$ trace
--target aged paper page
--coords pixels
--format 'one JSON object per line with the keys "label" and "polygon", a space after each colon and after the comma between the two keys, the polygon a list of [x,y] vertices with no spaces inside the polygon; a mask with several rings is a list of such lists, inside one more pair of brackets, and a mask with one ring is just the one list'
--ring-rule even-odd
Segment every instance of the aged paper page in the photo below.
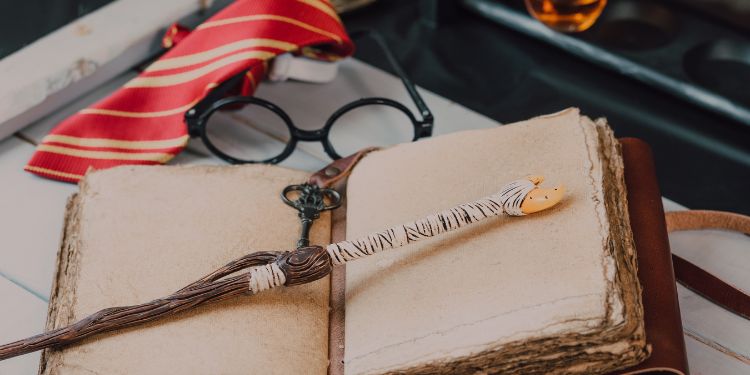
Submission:
{"label": "aged paper page", "polygon": [[[94,173],[85,179],[70,216],[51,313],[54,327],[65,325],[106,307],[139,304],[171,293],[236,258],[257,250],[286,250],[294,247],[300,230],[297,212],[282,203],[278,195],[287,184],[305,182],[308,174],[272,166],[254,165],[238,167],[122,167]],[[279,288],[254,296],[242,297],[200,307],[195,310],[109,335],[98,336],[60,351],[47,351],[44,374],[228,374],[253,373],[276,374],[325,374],[328,366],[327,346],[329,281],[325,278],[311,284],[290,288]],[[312,244],[329,243],[330,217],[326,212],[314,225],[311,234]]]}

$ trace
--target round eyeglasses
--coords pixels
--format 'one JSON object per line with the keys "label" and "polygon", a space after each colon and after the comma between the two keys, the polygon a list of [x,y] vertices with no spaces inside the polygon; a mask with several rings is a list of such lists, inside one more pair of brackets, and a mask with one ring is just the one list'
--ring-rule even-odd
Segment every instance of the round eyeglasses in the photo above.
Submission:
{"label": "round eyeglasses", "polygon": [[[391,99],[379,97],[362,98],[348,103],[334,112],[319,130],[306,130],[298,128],[284,110],[272,102],[253,96],[225,96],[243,79],[240,75],[217,87],[205,98],[186,113],[185,117],[190,137],[200,137],[208,150],[220,158],[232,164],[253,163],[278,163],[290,156],[300,141],[321,142],[326,153],[334,160],[355,152],[364,147],[399,141],[412,141],[431,136],[433,125],[433,117],[430,111],[380,35],[370,30],[349,33],[354,38],[369,37],[378,45],[405,87],[419,113],[419,117],[403,104]],[[243,117],[232,115],[240,109]]]}

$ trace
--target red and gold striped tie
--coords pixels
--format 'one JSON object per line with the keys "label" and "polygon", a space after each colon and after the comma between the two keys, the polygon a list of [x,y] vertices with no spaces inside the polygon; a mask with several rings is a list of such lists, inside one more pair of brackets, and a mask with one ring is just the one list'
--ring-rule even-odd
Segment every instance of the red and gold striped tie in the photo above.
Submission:
{"label": "red and gold striped tie", "polygon": [[184,113],[206,95],[213,87],[245,71],[253,90],[255,82],[265,73],[264,62],[279,54],[292,51],[309,52],[307,47],[315,46],[318,55],[341,57],[352,54],[353,46],[332,6],[326,0],[238,0],[200,25],[142,73],[112,95],[81,111],[62,122],[45,137],[25,169],[40,176],[70,182],[77,182],[89,168],[102,169],[125,164],[155,164],[167,162],[184,148],[188,140],[187,129],[183,119]]}

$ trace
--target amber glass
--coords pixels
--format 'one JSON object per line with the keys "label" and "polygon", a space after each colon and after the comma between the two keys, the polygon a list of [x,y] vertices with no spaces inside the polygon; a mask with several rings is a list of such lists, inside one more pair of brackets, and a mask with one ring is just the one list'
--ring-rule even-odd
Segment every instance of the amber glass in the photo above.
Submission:
{"label": "amber glass", "polygon": [[583,31],[592,26],[601,13],[606,4],[607,0],[525,0],[526,7],[531,15],[549,27],[564,32],[578,32]]}

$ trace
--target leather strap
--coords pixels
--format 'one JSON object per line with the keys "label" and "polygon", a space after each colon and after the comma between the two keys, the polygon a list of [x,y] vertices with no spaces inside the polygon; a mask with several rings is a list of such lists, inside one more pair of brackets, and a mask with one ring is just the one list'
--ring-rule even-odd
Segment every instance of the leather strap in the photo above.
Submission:
{"label": "leather strap", "polygon": [[369,147],[361,150],[347,157],[335,160],[327,166],[313,174],[308,181],[309,183],[317,185],[322,188],[328,188],[347,177],[351,172],[356,164],[366,155],[371,152],[380,149],[377,147]]}
{"label": "leather strap", "polygon": [[[750,320],[750,296],[738,288],[725,282],[694,264],[672,253],[672,259],[676,280],[689,289],[727,310]],[[729,212],[693,210],[691,211],[683,211],[669,212],[665,214],[668,232],[685,230],[720,229],[738,231],[750,235],[750,217]]]}
{"label": "leather strap", "polygon": [[688,210],[686,211],[675,211],[665,213],[667,228],[668,232],[687,230],[714,229],[721,229],[741,232],[746,234],[750,234],[750,217],[740,214],[722,211],[698,210]]}

